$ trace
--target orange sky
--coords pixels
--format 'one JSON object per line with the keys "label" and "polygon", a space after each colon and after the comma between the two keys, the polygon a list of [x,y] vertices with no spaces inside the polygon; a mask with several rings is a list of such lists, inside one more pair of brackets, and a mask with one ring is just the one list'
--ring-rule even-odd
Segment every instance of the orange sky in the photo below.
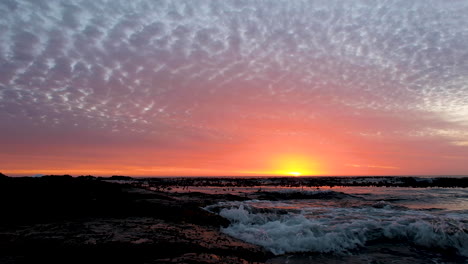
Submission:
{"label": "orange sky", "polygon": [[1,160],[9,162],[2,165],[3,173],[13,175],[53,174],[92,175],[173,176],[245,175],[257,176],[268,175],[282,176],[329,175],[389,175],[430,174],[434,175],[445,174],[460,174],[464,172],[465,155],[453,153],[454,147],[439,142],[411,141],[405,138],[397,138],[390,141],[385,138],[349,135],[345,133],[327,133],[328,129],[324,127],[322,136],[298,135],[294,134],[295,130],[287,131],[290,135],[258,135],[241,140],[227,139],[217,139],[208,144],[195,139],[161,145],[161,142],[147,139],[137,143],[122,144],[113,141],[107,142],[50,143],[39,144],[32,148],[27,144],[20,146],[12,145],[9,153],[0,154]]}

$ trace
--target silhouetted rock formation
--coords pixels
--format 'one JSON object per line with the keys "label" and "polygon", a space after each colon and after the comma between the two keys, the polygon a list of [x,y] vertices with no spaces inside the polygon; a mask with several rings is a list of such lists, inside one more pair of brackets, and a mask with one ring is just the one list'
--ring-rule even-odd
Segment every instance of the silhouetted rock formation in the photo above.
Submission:
{"label": "silhouetted rock formation", "polygon": [[189,222],[204,225],[219,226],[228,224],[227,220],[219,216],[207,212],[191,202],[176,201],[172,198],[151,192],[144,192],[144,190],[138,190],[129,185],[115,184],[93,178],[85,177],[74,178],[68,175],[59,176],[51,175],[38,178],[23,177],[19,178],[13,178],[0,186],[0,203],[5,214],[0,218],[0,222],[6,222],[17,223],[22,222],[31,223],[65,219],[73,219],[79,217],[111,217],[134,216],[149,216],[177,222]]}
{"label": "silhouetted rock formation", "polygon": [[87,176],[74,178],[68,175],[58,176],[51,175],[38,178],[26,177],[8,178],[0,184],[0,206],[2,213],[0,220],[0,263],[35,263],[39,262],[54,263],[96,263],[101,262],[152,263],[167,263],[174,259],[189,259],[191,263],[243,263],[257,261],[264,261],[272,255],[259,247],[242,242],[220,232],[219,227],[229,225],[229,220],[200,208],[204,201],[185,197],[174,197],[169,194],[158,193],[135,187],[129,184],[108,182],[102,178]]}
{"label": "silhouetted rock formation", "polygon": [[124,176],[114,175],[112,176],[108,179],[114,180],[118,180],[122,181],[133,180],[133,178],[128,176]]}

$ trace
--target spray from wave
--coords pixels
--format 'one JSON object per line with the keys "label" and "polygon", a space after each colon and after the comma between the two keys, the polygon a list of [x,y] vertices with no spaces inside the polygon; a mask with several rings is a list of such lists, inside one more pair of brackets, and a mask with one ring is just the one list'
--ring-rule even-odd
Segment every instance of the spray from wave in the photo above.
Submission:
{"label": "spray from wave", "polygon": [[[468,257],[468,220],[467,213],[463,211],[446,212],[426,210],[416,210],[381,202],[366,205],[344,207],[336,206],[318,206],[315,202],[305,203],[301,201],[299,207],[296,200],[268,201],[251,200],[253,201],[220,203],[205,208],[232,221],[230,225],[223,229],[225,233],[250,243],[260,245],[277,255],[286,253],[309,252],[345,254],[363,247],[369,242],[389,241],[453,252],[461,256]],[[306,196],[328,198],[332,196],[343,198],[343,195],[328,193],[324,196],[320,193],[305,193]],[[279,196],[285,196],[283,191]]]}

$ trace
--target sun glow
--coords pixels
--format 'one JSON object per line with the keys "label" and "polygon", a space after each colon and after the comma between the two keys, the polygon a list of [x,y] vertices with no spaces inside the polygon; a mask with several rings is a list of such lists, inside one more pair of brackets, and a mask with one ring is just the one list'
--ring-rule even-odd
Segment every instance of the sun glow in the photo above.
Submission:
{"label": "sun glow", "polygon": [[273,172],[278,175],[284,175],[297,177],[302,176],[318,175],[319,173],[318,167],[316,162],[315,162],[310,158],[306,156],[292,155],[288,155],[286,156],[282,156],[275,159],[273,166],[277,169]]}

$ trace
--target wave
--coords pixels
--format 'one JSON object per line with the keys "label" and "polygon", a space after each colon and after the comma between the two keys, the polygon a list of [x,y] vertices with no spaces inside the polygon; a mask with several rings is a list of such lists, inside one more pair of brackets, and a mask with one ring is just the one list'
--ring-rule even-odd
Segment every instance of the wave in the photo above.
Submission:
{"label": "wave", "polygon": [[328,190],[317,190],[313,191],[307,190],[291,190],[285,189],[287,190],[272,191],[258,192],[259,198],[263,199],[274,200],[281,200],[304,199],[344,199],[357,198],[359,197],[349,194]]}
{"label": "wave", "polygon": [[[281,202],[275,202],[273,207],[271,206],[258,206],[258,203],[262,203],[265,201],[256,200],[251,200],[246,202],[245,206],[248,207],[248,214],[258,214],[262,216],[262,219],[270,220],[275,219],[280,216],[285,215],[292,213],[299,213],[303,211],[292,206],[291,207],[285,208]],[[239,202],[234,201],[230,202],[220,202],[214,205],[206,206],[204,209],[213,213],[221,214],[224,209],[232,209],[237,207],[238,203]],[[257,203],[257,206],[251,206],[247,205],[247,203]],[[274,202],[266,201],[265,204],[271,204]],[[241,217],[245,214],[239,212],[239,217]]]}
{"label": "wave", "polygon": [[[401,210],[408,210],[409,208],[404,206],[398,205],[397,205],[390,203],[386,200],[382,200],[366,205],[369,206],[370,206],[374,208],[386,209]],[[361,206],[362,208],[362,205]]]}
{"label": "wave", "polygon": [[[347,253],[364,246],[369,242],[390,240],[419,246],[456,251],[460,256],[468,257],[468,222],[465,214],[452,213],[444,216],[422,211],[410,210],[401,210],[387,206],[356,208],[336,208],[310,207],[299,212],[293,210],[286,213],[278,214],[273,210],[260,211],[254,206],[255,202],[248,203],[242,202],[240,203],[223,204],[217,207],[220,215],[230,220],[231,224],[227,228],[223,228],[223,232],[250,243],[263,246],[276,255],[293,252]],[[217,206],[211,206],[208,210],[213,210]]]}

